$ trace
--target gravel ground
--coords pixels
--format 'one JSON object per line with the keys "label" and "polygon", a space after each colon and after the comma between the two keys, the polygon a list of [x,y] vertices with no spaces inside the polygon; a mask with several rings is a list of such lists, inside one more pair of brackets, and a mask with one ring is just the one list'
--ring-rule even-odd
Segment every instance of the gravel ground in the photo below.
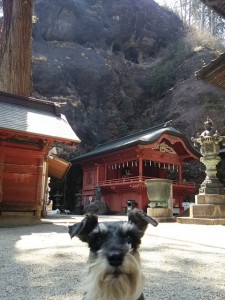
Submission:
{"label": "gravel ground", "polygon": [[[76,238],[71,240],[67,232],[67,222],[76,222],[81,220],[81,216],[60,217],[56,219],[48,218],[49,222],[34,226],[26,226],[0,229],[0,300],[17,300],[78,300],[82,299],[82,271],[88,256],[88,247]],[[186,225],[175,223],[161,223],[156,227],[149,226],[142,241],[141,250],[142,266],[146,279],[144,293],[147,300],[175,300],[188,299],[220,300],[225,299],[225,226]],[[121,217],[109,216],[108,219],[126,219],[125,215]],[[103,216],[99,219],[106,220]]]}

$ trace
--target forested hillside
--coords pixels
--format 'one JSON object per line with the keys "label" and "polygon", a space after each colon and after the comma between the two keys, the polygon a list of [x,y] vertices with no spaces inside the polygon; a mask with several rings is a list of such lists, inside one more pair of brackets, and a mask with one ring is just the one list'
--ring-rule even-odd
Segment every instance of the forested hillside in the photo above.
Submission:
{"label": "forested hillside", "polygon": [[[224,133],[225,92],[196,79],[195,72],[201,68],[224,51],[219,40],[202,30],[197,30],[181,20],[179,16],[167,8],[161,7],[152,0],[75,0],[36,0],[34,12],[35,23],[33,27],[33,95],[51,100],[65,103],[63,110],[76,133],[82,141],[76,149],[68,148],[58,148],[58,155],[68,159],[95,148],[97,144],[173,119],[173,126],[184,133],[190,138],[203,129],[203,122],[207,116],[211,117],[220,132]],[[198,181],[204,169],[198,166],[188,166],[185,170],[185,178]]]}
{"label": "forested hillside", "polygon": [[37,0],[35,6],[35,23],[33,29],[33,85],[34,95],[66,103],[64,110],[68,119],[79,136],[82,142],[73,155],[92,149],[99,143],[172,119],[173,126],[190,136],[195,134],[201,127],[204,119],[208,115],[213,118],[219,129],[224,129],[224,115],[225,92],[214,88],[195,78],[195,72],[213,59],[223,50],[218,41],[204,34],[187,27],[176,14],[169,10],[161,7],[152,0],[117,0],[74,0]]}

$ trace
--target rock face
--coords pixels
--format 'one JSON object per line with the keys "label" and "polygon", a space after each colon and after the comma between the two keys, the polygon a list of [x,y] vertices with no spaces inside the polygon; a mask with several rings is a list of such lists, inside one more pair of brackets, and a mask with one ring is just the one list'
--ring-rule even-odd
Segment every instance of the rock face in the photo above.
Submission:
{"label": "rock face", "polygon": [[219,90],[196,79],[193,73],[202,67],[203,62],[207,63],[214,58],[213,53],[210,49],[196,52],[191,50],[185,57],[174,58],[172,49],[176,47],[175,52],[179,53],[179,41],[187,35],[183,25],[177,16],[166,9],[161,7],[152,0],[36,0],[35,8],[36,22],[33,29],[33,84],[34,94],[54,101],[65,102],[64,111],[70,123],[82,141],[77,154],[94,148],[98,143],[169,120],[173,118],[173,126],[190,136],[195,134],[203,123],[204,118],[209,114],[221,131],[225,122],[223,117],[225,104],[225,92]]}

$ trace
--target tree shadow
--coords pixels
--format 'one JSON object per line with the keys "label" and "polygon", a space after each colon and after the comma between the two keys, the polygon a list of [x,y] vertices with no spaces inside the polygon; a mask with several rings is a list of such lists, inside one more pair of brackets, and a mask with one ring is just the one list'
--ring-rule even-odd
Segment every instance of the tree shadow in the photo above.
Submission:
{"label": "tree shadow", "polygon": [[225,272],[223,266],[225,263],[225,249],[220,247],[212,246],[194,242],[187,242],[177,239],[173,239],[155,235],[151,238],[154,239],[153,247],[145,247],[144,244],[141,248],[141,258],[143,271],[146,278],[144,292],[146,300],[152,299],[157,300],[171,299],[176,300],[185,299],[209,299],[207,300],[214,299],[220,300],[224,299],[225,287],[223,279],[225,275]]}
{"label": "tree shadow", "polygon": [[1,229],[0,236],[0,246],[2,255],[0,262],[0,299],[15,300],[24,299],[22,300],[30,299],[34,300],[45,299],[52,300],[64,299],[72,300],[77,299],[82,299],[82,293],[80,281],[82,277],[82,272],[86,259],[84,255],[89,252],[86,246],[77,240],[71,240],[67,231],[67,227],[63,225],[45,224],[40,225]]}

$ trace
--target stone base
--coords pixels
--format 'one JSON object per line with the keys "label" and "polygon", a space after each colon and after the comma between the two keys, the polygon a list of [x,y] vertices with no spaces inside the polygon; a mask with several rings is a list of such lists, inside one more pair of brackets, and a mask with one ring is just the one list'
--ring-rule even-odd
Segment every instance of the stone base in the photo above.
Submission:
{"label": "stone base", "polygon": [[225,195],[213,194],[199,194],[195,196],[195,204],[220,204],[225,205]]}
{"label": "stone base", "polygon": [[186,224],[206,225],[225,225],[225,218],[212,219],[208,218],[199,218],[181,217],[177,217],[176,220],[177,223]]}
{"label": "stone base", "polygon": [[225,205],[223,204],[194,204],[190,206],[190,215],[188,215],[192,218],[225,218]]}
{"label": "stone base", "polygon": [[[189,216],[187,217],[177,217],[176,220],[178,223],[187,224],[192,224],[213,225],[225,225],[225,204],[192,204],[189,209]],[[215,197],[214,199],[213,195],[204,195],[204,198],[198,197],[198,200],[203,200],[201,199],[208,200],[206,199],[213,200],[211,199],[219,200],[219,198]],[[207,197],[207,196],[213,196],[208,198]]]}
{"label": "stone base", "polygon": [[33,225],[40,224],[41,222],[41,221],[40,217],[35,216],[23,215],[25,216],[19,215],[15,215],[17,216],[11,215],[1,215],[0,218],[0,227],[7,227],[16,226]]}
{"label": "stone base", "polygon": [[206,194],[206,195],[210,194],[214,194],[221,195],[225,193],[224,187],[222,183],[220,182],[218,178],[212,178],[210,179],[205,179],[201,186],[199,190],[199,194]]}
{"label": "stone base", "polygon": [[155,218],[171,218],[173,216],[172,209],[168,208],[147,208],[147,215],[152,217]]}

